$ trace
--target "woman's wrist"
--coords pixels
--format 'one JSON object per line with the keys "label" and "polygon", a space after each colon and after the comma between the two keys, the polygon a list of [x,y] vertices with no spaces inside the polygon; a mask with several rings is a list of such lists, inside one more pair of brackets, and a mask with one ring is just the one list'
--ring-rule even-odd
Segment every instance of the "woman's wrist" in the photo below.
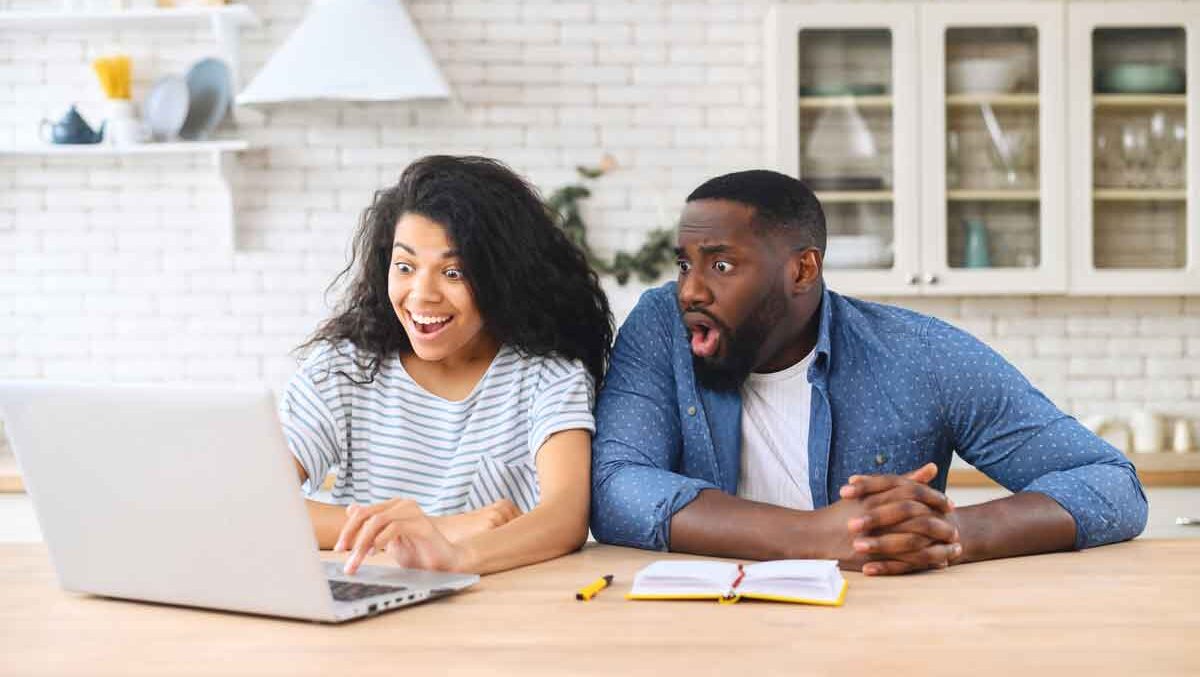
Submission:
{"label": "woman's wrist", "polygon": [[478,548],[471,541],[475,539],[466,539],[468,540],[453,543],[452,546],[456,553],[456,558],[452,567],[453,571],[460,573],[480,573],[482,569],[482,558]]}

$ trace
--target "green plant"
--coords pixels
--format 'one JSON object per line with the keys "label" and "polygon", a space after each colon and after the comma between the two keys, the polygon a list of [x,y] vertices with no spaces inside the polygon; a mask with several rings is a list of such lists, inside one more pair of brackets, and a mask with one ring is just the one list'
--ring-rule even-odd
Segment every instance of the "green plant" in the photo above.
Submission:
{"label": "green plant", "polygon": [[[632,274],[644,282],[652,282],[660,277],[662,272],[674,264],[674,231],[669,228],[656,229],[648,234],[647,239],[639,250],[633,253],[619,251],[609,260],[602,259],[587,245],[586,226],[580,211],[580,201],[592,195],[590,190],[582,181],[557,188],[546,200],[547,207],[565,233],[584,253],[589,263],[599,273],[612,275],[620,285],[626,284]],[[583,181],[599,178],[616,166],[607,155],[600,165],[593,167],[579,166],[575,168]]]}

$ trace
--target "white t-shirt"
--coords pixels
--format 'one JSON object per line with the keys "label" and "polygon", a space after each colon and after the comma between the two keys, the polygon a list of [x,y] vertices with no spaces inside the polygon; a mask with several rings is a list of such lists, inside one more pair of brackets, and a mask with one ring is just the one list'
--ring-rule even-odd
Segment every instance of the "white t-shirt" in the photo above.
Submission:
{"label": "white t-shirt", "polygon": [[811,396],[811,385],[808,380],[808,370],[814,359],[814,350],[798,363],[778,372],[763,374],[751,373],[741,387],[742,407],[742,424],[741,469],[737,493],[740,498],[796,509],[810,510],[814,507],[809,483],[808,442]]}
{"label": "white t-shirt", "polygon": [[461,401],[446,400],[425,390],[408,375],[398,356],[383,359],[373,380],[355,365],[356,347],[344,342],[336,346],[324,345],[314,351],[291,380],[280,406],[281,421],[289,447],[313,480],[305,484],[311,492],[330,470],[337,470],[331,497],[338,503],[375,503],[399,496],[415,500],[427,514],[439,515],[475,509],[507,497],[524,512],[536,507],[540,496],[534,457],[546,439],[556,432],[577,428],[594,432],[591,377],[579,361],[550,357],[523,356],[504,344],[471,394]]}

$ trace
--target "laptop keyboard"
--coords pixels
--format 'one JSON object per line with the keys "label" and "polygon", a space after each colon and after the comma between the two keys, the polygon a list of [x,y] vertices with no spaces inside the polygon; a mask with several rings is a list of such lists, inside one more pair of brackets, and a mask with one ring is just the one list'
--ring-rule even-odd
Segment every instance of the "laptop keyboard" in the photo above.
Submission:
{"label": "laptop keyboard", "polygon": [[382,594],[404,592],[407,588],[402,586],[376,585],[336,580],[329,580],[328,582],[335,601],[344,602],[354,601]]}

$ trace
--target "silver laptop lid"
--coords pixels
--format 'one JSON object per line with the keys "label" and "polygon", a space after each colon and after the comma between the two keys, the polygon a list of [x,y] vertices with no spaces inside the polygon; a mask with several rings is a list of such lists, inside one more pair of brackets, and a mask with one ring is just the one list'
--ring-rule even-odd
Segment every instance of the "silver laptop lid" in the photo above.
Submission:
{"label": "silver laptop lid", "polygon": [[293,466],[276,417],[274,400],[268,389],[170,386],[108,386],[38,383],[0,383],[0,408],[61,585],[66,589],[126,598],[320,620],[337,620]]}

